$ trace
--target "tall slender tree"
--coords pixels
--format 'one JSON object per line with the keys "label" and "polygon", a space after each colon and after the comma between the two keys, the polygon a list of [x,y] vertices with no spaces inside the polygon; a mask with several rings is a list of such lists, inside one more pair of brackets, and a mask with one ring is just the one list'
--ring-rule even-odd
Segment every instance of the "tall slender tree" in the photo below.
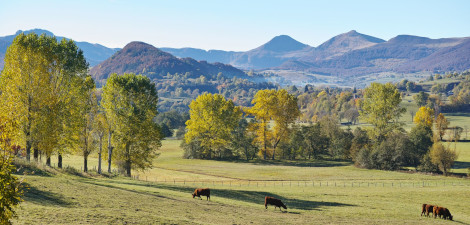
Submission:
{"label": "tall slender tree", "polygon": [[112,74],[108,79],[106,84],[103,89],[102,104],[114,133],[112,138],[113,144],[117,150],[112,154],[127,176],[131,176],[131,169],[142,169],[151,168],[153,159],[157,156],[155,150],[161,146],[161,135],[160,130],[154,119],[157,114],[157,106],[158,98],[155,84],[151,82],[149,78],[141,75],[127,74],[120,75]]}
{"label": "tall slender tree", "polygon": [[390,131],[401,126],[401,123],[397,120],[402,114],[406,112],[406,109],[400,106],[401,100],[402,100],[401,95],[396,86],[390,83],[383,84],[377,83],[372,83],[371,86],[365,89],[364,98],[362,105],[362,110],[360,113],[363,119],[375,127],[371,132],[372,140],[376,140],[380,142],[384,140],[387,133],[390,133]]}

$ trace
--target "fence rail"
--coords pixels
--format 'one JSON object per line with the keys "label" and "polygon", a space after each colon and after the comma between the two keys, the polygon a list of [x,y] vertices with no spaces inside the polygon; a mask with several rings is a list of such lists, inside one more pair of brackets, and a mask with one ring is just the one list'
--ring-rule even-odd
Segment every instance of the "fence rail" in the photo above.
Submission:
{"label": "fence rail", "polygon": [[416,188],[431,187],[470,186],[470,181],[444,181],[426,180],[409,182],[405,181],[373,181],[369,182],[361,181],[316,181],[296,180],[288,181],[265,180],[261,181],[257,180],[194,180],[157,178],[153,177],[135,175],[130,178],[137,180],[155,183],[189,186],[220,187],[335,187],[340,188],[349,187],[347,188],[355,187],[359,188],[386,187],[399,188],[412,187]]}
{"label": "fence rail", "polygon": [[[430,180],[410,181],[393,181],[381,180],[371,181],[333,180],[254,180],[195,180],[177,179],[161,178],[143,175],[133,175],[130,179],[144,181],[154,183],[178,185],[196,187],[194,186],[203,187],[265,187],[322,187],[352,188],[354,187],[361,188],[383,187],[396,188],[415,187],[413,188],[434,187],[465,186],[470,186],[470,180],[464,179],[457,181]],[[89,172],[98,170],[95,165],[89,169]],[[43,162],[38,162],[36,165],[47,167]],[[66,165],[62,168],[75,168]],[[113,169],[113,173],[117,173],[117,169]],[[55,168],[57,164],[50,165]],[[83,171],[83,167],[81,167],[79,171]],[[101,168],[104,170],[108,168]]]}

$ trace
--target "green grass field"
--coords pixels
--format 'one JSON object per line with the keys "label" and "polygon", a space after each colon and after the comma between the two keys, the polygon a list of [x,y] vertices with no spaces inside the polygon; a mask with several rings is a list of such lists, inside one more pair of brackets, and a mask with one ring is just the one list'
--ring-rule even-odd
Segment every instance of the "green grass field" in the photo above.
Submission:
{"label": "green grass field", "polygon": [[[62,170],[46,169],[50,172],[38,172],[34,175],[26,175],[25,179],[30,187],[21,206],[18,210],[18,218],[12,221],[16,224],[222,224],[359,224],[448,224],[452,222],[436,219],[420,217],[420,208],[422,203],[438,204],[449,208],[456,222],[463,224],[470,224],[470,214],[467,208],[470,197],[470,180],[463,178],[438,176],[413,173],[359,169],[347,162],[315,161],[268,161],[236,162],[183,159],[178,140],[165,140],[160,151],[162,155],[154,161],[155,168],[134,174],[139,176],[139,180],[113,176],[109,178],[95,175],[72,175]],[[287,212],[280,212],[271,206],[264,210],[264,198],[267,194],[283,200],[288,207]],[[192,199],[191,194],[195,187],[211,187],[211,201]],[[64,159],[64,165],[80,169],[83,160],[78,156],[70,156]],[[470,162],[470,150],[467,145],[459,145],[460,155],[466,163]],[[96,165],[96,159],[90,159],[91,168]]]}

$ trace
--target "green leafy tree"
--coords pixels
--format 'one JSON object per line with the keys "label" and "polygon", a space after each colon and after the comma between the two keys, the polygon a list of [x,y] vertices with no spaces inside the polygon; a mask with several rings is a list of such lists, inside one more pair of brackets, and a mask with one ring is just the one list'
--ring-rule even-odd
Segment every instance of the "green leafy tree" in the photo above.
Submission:
{"label": "green leafy tree", "polygon": [[228,146],[231,141],[231,133],[237,126],[242,114],[241,110],[230,100],[226,100],[222,95],[205,93],[190,103],[190,118],[186,123],[187,131],[184,138],[186,143],[189,144],[195,140],[199,140],[202,151],[201,156],[204,158],[211,158],[215,156],[222,157],[222,150]]}
{"label": "green leafy tree", "polygon": [[448,147],[443,146],[441,142],[438,142],[434,143],[430,150],[430,154],[431,160],[432,163],[438,166],[439,170],[441,170],[446,177],[448,173],[448,172],[451,168],[457,158],[458,158],[458,154],[453,150]]}
{"label": "green leafy tree", "polygon": [[439,140],[442,141],[445,134],[446,130],[448,127],[449,123],[445,117],[442,113],[438,113],[440,114],[436,117],[435,126],[437,134],[437,137],[439,137]]}
{"label": "green leafy tree", "polygon": [[413,98],[418,106],[421,107],[426,105],[429,98],[429,94],[425,92],[421,91],[419,93],[413,96]]}
{"label": "green leafy tree", "polygon": [[163,137],[171,137],[173,136],[173,132],[172,131],[168,126],[166,123],[162,123],[161,126],[160,124],[161,130]]}
{"label": "green leafy tree", "polygon": [[94,119],[94,127],[93,134],[95,135],[95,139],[97,139],[98,145],[98,171],[97,171],[100,175],[102,172],[102,166],[103,148],[103,144],[105,144],[104,139],[107,134],[108,129],[109,125],[107,122],[104,112],[99,112]]}
{"label": "green leafy tree", "polygon": [[23,183],[12,173],[15,171],[15,167],[12,163],[14,156],[10,138],[13,130],[12,127],[17,128],[16,126],[11,126],[10,122],[0,117],[0,224],[11,224],[10,219],[16,216],[15,208],[23,201],[22,197],[24,193],[23,188],[24,190]]}
{"label": "green leafy tree", "polygon": [[253,159],[254,158],[256,154],[257,148],[253,143],[255,137],[254,132],[250,132],[249,125],[250,125],[246,119],[242,118],[239,122],[237,127],[236,127],[232,133],[232,141],[231,145],[233,149],[236,153],[237,155],[242,156],[247,160]]}
{"label": "green leafy tree", "polygon": [[108,79],[103,89],[102,104],[105,110],[108,121],[113,131],[112,141],[115,148],[113,156],[116,160],[119,167],[124,170],[127,176],[131,176],[131,169],[142,169],[151,168],[153,159],[157,156],[155,150],[161,146],[161,137],[160,130],[154,119],[157,114],[157,106],[158,98],[155,86],[149,78],[141,75],[127,74],[120,75],[112,74]]}
{"label": "green leafy tree", "polygon": [[391,83],[384,84],[376,83],[372,83],[371,86],[365,89],[364,98],[362,105],[361,117],[376,128],[370,131],[374,140],[378,140],[379,142],[385,138],[386,134],[390,133],[394,129],[398,128],[401,124],[398,122],[398,118],[404,113],[406,112],[406,109],[400,106],[401,100],[402,100],[401,95],[397,88]]}
{"label": "green leafy tree", "polygon": [[358,127],[354,130],[353,135],[354,136],[351,142],[350,156],[356,163],[358,155],[358,154],[361,149],[366,148],[370,145],[370,140],[367,134],[367,132],[359,127]]}
{"label": "green leafy tree", "polygon": [[308,159],[314,158],[315,159],[319,158],[319,155],[327,153],[329,141],[327,135],[326,137],[324,133],[322,133],[321,128],[319,123],[318,123],[311,126],[304,126],[302,127],[303,141],[304,147],[306,151],[306,157],[308,157]]}
{"label": "green leafy tree", "polygon": [[100,121],[95,121],[96,117],[98,113],[98,106],[97,102],[95,84],[93,79],[89,75],[82,84],[78,95],[80,100],[78,106],[78,110],[77,128],[80,132],[79,133],[79,141],[78,148],[79,148],[84,160],[83,171],[88,173],[88,157],[97,146],[98,143],[94,137],[95,126],[99,124]]}
{"label": "green leafy tree", "polygon": [[429,150],[433,143],[433,135],[432,128],[428,126],[421,124],[417,124],[416,126],[412,127],[410,132],[409,134],[409,138],[411,142],[414,146],[412,154],[410,160],[411,166],[418,166],[418,165],[425,155]]}

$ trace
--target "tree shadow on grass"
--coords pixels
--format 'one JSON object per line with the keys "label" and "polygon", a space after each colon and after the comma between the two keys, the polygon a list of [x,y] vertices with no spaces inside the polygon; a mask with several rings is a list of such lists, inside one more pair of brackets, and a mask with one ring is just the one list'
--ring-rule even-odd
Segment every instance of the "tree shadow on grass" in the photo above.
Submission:
{"label": "tree shadow on grass", "polygon": [[[233,190],[221,189],[217,189],[211,188],[211,197],[214,198],[220,197],[240,201],[263,205],[264,207],[264,202],[265,196],[270,196],[282,200],[285,205],[290,209],[311,210],[320,210],[319,207],[333,207],[356,206],[354,205],[335,202],[313,201],[291,198],[286,197],[269,192],[257,191]],[[191,187],[177,186],[165,184],[142,183],[119,181],[110,181],[119,184],[143,186],[180,192],[184,192],[188,193],[188,198],[191,198],[191,194],[193,193],[195,188]],[[96,184],[125,190],[130,191],[134,191],[128,189],[112,186],[114,185]],[[172,197],[151,194],[160,197],[170,198]],[[145,194],[145,192],[137,192],[140,193]]]}
{"label": "tree shadow on grass", "polygon": [[40,190],[27,184],[25,184],[29,187],[25,190],[24,199],[25,201],[46,206],[55,206],[70,207],[75,204],[74,203],[65,199],[65,197],[59,194],[46,191]]}
{"label": "tree shadow on grass", "polygon": [[470,168],[470,162],[455,161],[453,167],[451,168],[456,169],[463,169]]}
{"label": "tree shadow on grass", "polygon": [[297,160],[260,160],[260,159],[245,161],[247,160],[232,160],[220,159],[216,159],[214,160],[219,161],[237,163],[243,163],[257,165],[272,165],[281,166],[304,167],[330,167],[347,166],[352,165],[352,162],[348,161],[336,160],[331,159],[325,160],[327,159],[307,160],[303,159]]}

